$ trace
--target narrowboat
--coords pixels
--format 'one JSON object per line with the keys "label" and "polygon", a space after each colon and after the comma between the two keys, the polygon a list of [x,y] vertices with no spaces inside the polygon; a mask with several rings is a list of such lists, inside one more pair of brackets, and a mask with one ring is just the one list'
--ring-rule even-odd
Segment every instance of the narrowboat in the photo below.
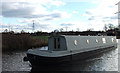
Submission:
{"label": "narrowboat", "polygon": [[30,62],[32,66],[49,65],[49,64],[54,65],[56,65],[66,63],[72,62],[84,59],[90,57],[88,56],[92,56],[100,53],[106,50],[110,50],[112,48],[117,48],[117,46],[116,37],[114,36],[78,36],[62,35],[55,35],[57,36],[53,36],[49,37],[48,44],[48,50],[33,49],[29,49],[27,52],[27,56],[25,58],[24,56],[24,61],[28,61]]}

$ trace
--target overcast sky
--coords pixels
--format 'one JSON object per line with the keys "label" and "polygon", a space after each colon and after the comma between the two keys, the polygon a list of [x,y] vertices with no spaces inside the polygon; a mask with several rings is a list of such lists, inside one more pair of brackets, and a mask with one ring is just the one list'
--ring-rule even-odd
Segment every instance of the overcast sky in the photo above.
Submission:
{"label": "overcast sky", "polygon": [[117,14],[115,14],[118,10],[117,4],[116,6],[115,4],[120,0],[21,0],[13,1],[15,0],[10,1],[12,2],[5,0],[1,2],[2,13],[0,16],[2,20],[1,19],[0,24],[2,24],[2,30],[9,29],[9,28],[15,31],[16,32],[20,32],[18,31],[24,30],[28,32],[31,32],[32,30],[32,23],[34,19],[35,25],[35,30],[33,31],[41,31],[50,32],[56,29],[61,29],[62,27],[65,31],[67,26],[68,29],[66,30],[70,31],[72,30],[76,31],[78,28],[80,31],[84,31],[90,28],[92,28],[96,31],[97,30],[103,30],[104,24],[108,24],[110,23],[114,25],[114,26],[118,25]]}

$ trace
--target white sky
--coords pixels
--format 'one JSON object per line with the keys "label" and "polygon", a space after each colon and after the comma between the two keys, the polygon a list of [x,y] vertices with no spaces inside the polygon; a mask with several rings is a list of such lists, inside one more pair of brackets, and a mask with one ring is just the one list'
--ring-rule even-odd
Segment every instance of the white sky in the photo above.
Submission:
{"label": "white sky", "polygon": [[12,1],[6,0],[2,0],[1,4],[3,4],[0,6],[2,9],[2,13],[0,16],[2,20],[0,22],[2,25],[2,30],[9,29],[13,30],[17,32],[23,30],[30,32],[32,31],[32,22],[34,19],[35,23],[35,30],[33,31],[41,31],[50,32],[56,29],[58,29],[58,30],[62,28],[65,30],[66,27],[68,27],[68,31],[74,30],[75,31],[78,29],[80,29],[80,31],[84,31],[90,28],[92,28],[96,31],[101,30],[103,30],[104,25],[110,23],[116,26],[118,25],[117,14],[115,14],[118,10],[118,6],[116,5],[114,5],[120,1],[118,0],[80,0],[10,0]]}

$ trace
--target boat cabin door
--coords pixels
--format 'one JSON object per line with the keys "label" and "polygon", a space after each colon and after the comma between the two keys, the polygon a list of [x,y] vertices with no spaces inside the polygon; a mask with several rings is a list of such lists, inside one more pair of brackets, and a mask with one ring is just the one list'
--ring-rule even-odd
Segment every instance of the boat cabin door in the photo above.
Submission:
{"label": "boat cabin door", "polygon": [[60,38],[59,37],[57,38],[58,37],[54,38],[54,50],[60,50]]}

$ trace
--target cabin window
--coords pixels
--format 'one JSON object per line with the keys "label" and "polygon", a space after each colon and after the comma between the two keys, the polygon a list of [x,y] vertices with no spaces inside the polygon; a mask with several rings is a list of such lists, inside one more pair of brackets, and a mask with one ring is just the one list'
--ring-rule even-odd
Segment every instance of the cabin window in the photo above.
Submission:
{"label": "cabin window", "polygon": [[87,44],[89,44],[89,40],[86,40]]}
{"label": "cabin window", "polygon": [[58,48],[60,48],[60,38],[58,38]]}
{"label": "cabin window", "polygon": [[106,39],[104,38],[102,38],[103,43],[106,43]]}
{"label": "cabin window", "polygon": [[114,38],[112,38],[112,42],[114,42]]}
{"label": "cabin window", "polygon": [[78,46],[77,45],[77,40],[74,40],[74,45]]}
{"label": "cabin window", "polygon": [[98,42],[97,38],[96,40],[95,40],[97,44]]}
{"label": "cabin window", "polygon": [[56,50],[56,38],[54,38],[54,47]]}

